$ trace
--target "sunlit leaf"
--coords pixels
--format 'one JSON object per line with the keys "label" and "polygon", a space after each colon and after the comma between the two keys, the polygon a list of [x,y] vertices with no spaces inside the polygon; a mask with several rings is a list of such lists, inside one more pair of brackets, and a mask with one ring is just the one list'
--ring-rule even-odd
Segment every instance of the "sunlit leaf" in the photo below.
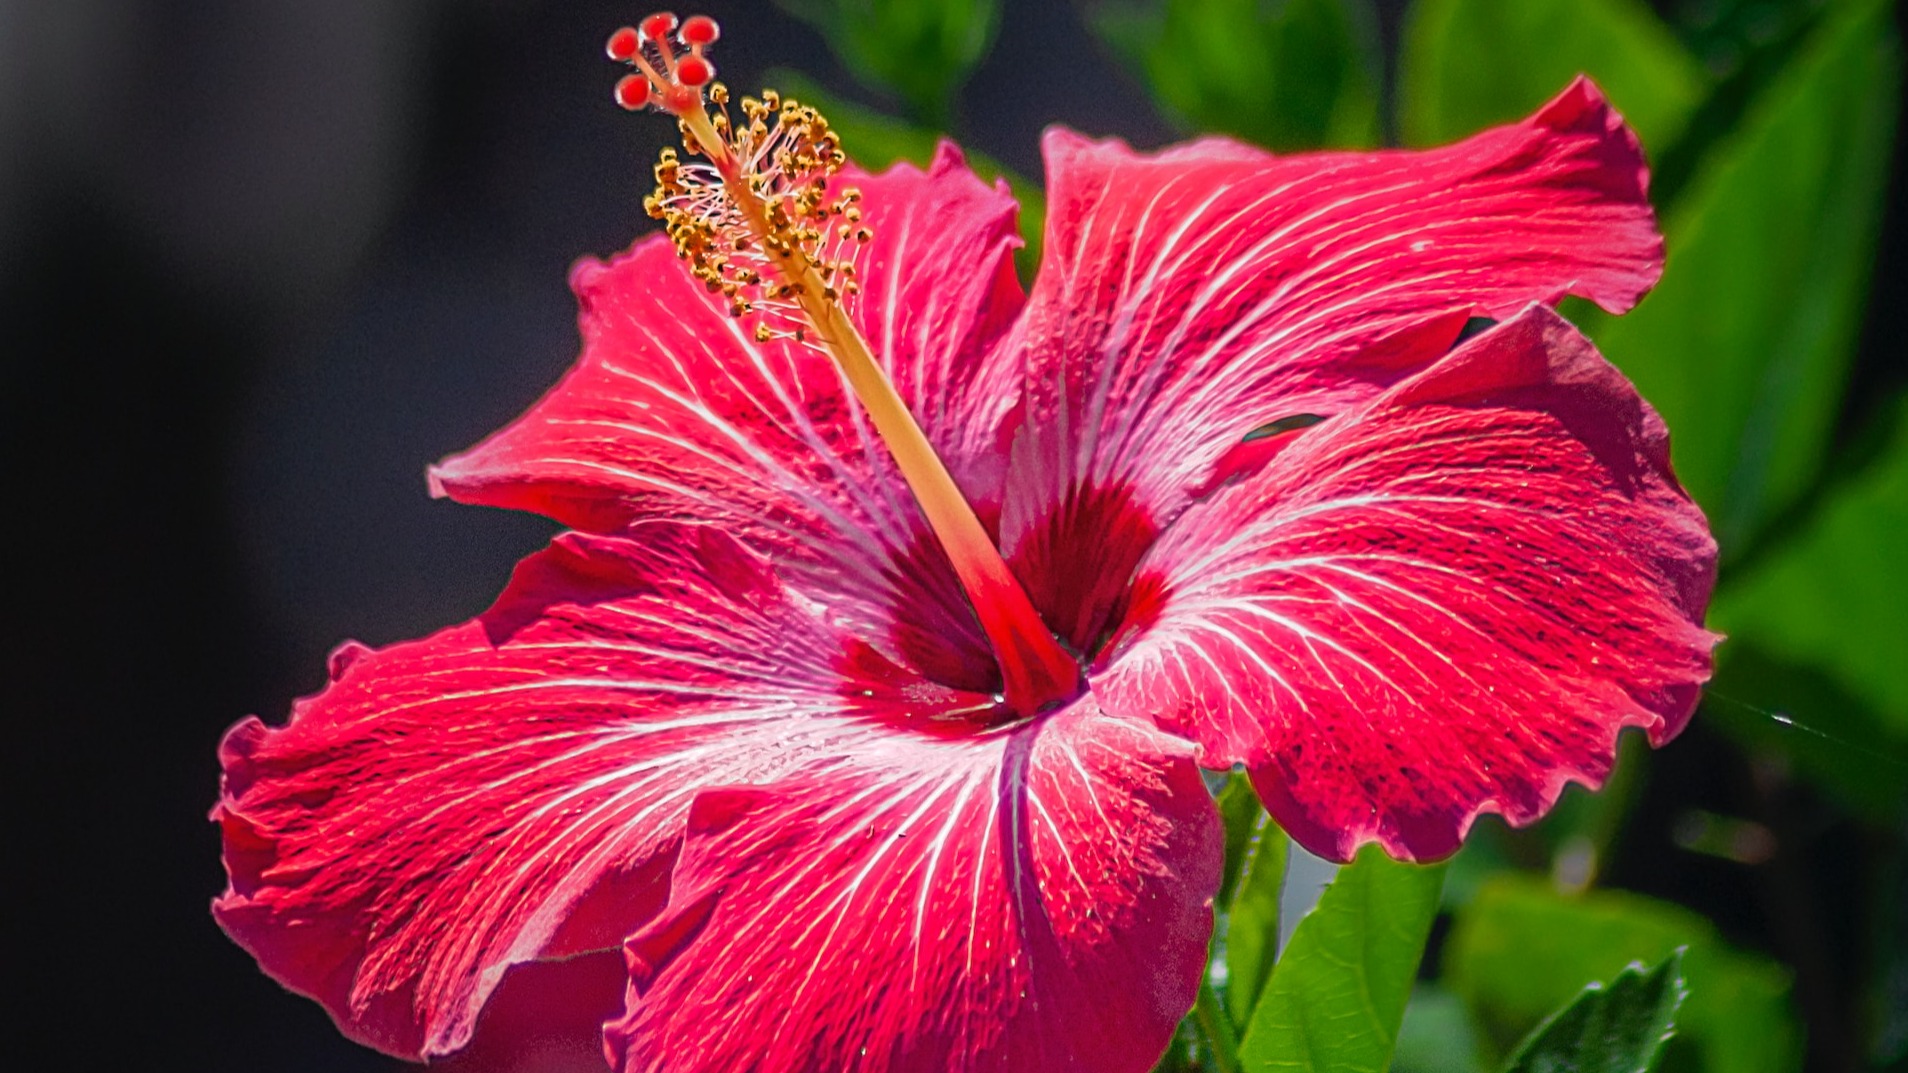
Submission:
{"label": "sunlit leaf", "polygon": [[1281,151],[1325,146],[1360,147],[1375,145],[1379,137],[1375,20],[1368,0],[1099,0],[1088,5],[1088,23],[1120,60],[1143,81],[1168,111],[1190,131],[1229,133]]}
{"label": "sunlit leaf", "polygon": [[953,96],[991,46],[999,22],[1000,0],[776,0],[778,5],[819,29],[845,67],[868,87],[893,94],[903,102],[914,119],[934,128],[947,128]]}
{"label": "sunlit leaf", "polygon": [[1654,1068],[1664,1045],[1673,1032],[1676,1013],[1686,996],[1679,951],[1653,968],[1632,965],[1606,984],[1592,983],[1571,1002],[1538,1027],[1507,1064],[1505,1073],[1645,1073]]}
{"label": "sunlit leaf", "polygon": [[1900,63],[1887,4],[1881,0],[1858,0],[1839,6],[1752,105],[1741,128],[1712,153],[1666,221],[1668,260],[1663,283],[1633,314],[1589,325],[1599,344],[1637,383],[1675,431],[1674,456],[1680,477],[1709,513],[1726,559],[1743,551],[1768,519],[1793,501],[1818,477],[1837,412],[1865,301],[1896,115]]}
{"label": "sunlit leaf", "polygon": [[1655,964],[1686,947],[1683,968],[1690,995],[1680,1015],[1678,1034],[1666,1051],[1680,1069],[1699,1069],[1709,1073],[1790,1073],[1800,1065],[1800,1035],[1790,1003],[1788,974],[1772,962],[1728,948],[1708,921],[1687,909],[1635,895],[1609,891],[1567,896],[1534,877],[1505,875],[1487,884],[1460,914],[1442,952],[1443,982],[1463,998],[1481,1032],[1479,1043],[1487,1059],[1508,1054],[1554,1010],[1568,1002],[1590,981],[1612,979],[1632,962]]}
{"label": "sunlit leaf", "polygon": [[1705,93],[1708,80],[1701,67],[1642,0],[1420,0],[1410,8],[1400,63],[1400,128],[1410,144],[1438,144],[1458,139],[1484,127],[1521,118],[1557,93],[1581,72],[1591,75],[1638,132],[1646,148],[1659,151],[1677,138]]}
{"label": "sunlit leaf", "polygon": [[1289,946],[1277,963],[1249,1023],[1240,1050],[1241,1066],[1248,1071],[1293,1070],[1339,1073],[1382,1073],[1388,1066],[1439,898],[1444,868],[1395,862],[1369,844],[1350,865],[1343,867],[1314,910],[1299,922]]}

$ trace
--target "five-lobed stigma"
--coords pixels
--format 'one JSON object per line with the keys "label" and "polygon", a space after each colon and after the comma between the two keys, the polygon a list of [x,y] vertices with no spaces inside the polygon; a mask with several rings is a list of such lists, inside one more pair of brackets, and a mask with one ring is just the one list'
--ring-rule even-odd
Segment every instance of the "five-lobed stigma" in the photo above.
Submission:
{"label": "five-lobed stigma", "polygon": [[819,112],[770,90],[738,101],[739,118],[730,112],[730,91],[718,81],[704,50],[720,37],[717,23],[703,15],[678,22],[673,14],[659,13],[613,33],[606,48],[611,58],[637,69],[617,83],[615,99],[628,110],[655,108],[676,116],[688,159],[665,148],[653,172],[657,187],[644,201],[645,212],[662,222],[677,251],[711,293],[720,295],[732,316],[758,315],[754,335],[759,342],[783,337],[807,344],[828,316],[816,316],[818,305],[836,308],[859,293],[853,253],[873,235],[863,221],[859,190],[831,188],[831,180],[846,161],[838,136]]}

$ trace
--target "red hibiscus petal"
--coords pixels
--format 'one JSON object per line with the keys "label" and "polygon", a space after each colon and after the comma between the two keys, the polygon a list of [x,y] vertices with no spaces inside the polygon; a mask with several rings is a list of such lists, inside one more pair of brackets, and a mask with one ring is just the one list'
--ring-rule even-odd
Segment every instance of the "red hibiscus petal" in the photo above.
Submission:
{"label": "red hibiscus petal", "polygon": [[1137,722],[1108,718],[1089,698],[1008,732],[956,741],[890,737],[796,783],[704,794],[694,806],[668,909],[627,944],[632,979],[626,1015],[605,1030],[617,1070],[684,1072],[1087,1070],[1138,1073],[1151,1067],[1192,1002],[1203,970],[1222,853],[1220,824],[1186,743]]}
{"label": "red hibiscus petal", "polygon": [[486,1003],[471,1043],[456,1054],[430,1063],[431,1073],[603,1073],[602,1024],[620,1014],[627,977],[622,951],[618,948],[556,960],[523,963],[508,969]]}
{"label": "red hibiscus petal", "polygon": [[[1033,596],[1052,622],[1081,625],[1074,643],[1088,646],[1110,607],[1092,586],[1057,581],[1050,563],[1091,561],[1101,575],[1129,569],[1150,535],[1211,484],[1215,466],[1253,427],[1294,414],[1336,414],[1428,363],[1448,348],[1469,314],[1501,318],[1532,302],[1579,294],[1619,312],[1633,304],[1659,276],[1662,246],[1645,194],[1646,170],[1633,135],[1590,83],[1581,79],[1533,117],[1439,150],[1275,155],[1214,138],[1147,155],[1057,130],[1046,139],[1049,192],[1044,262],[1021,320],[994,360],[1025,363],[1030,385],[1000,535],[1023,580],[1058,591]],[[1101,548],[1124,549],[1120,561],[1103,562]]]}
{"label": "red hibiscus petal", "polygon": [[1362,406],[1302,433],[1256,476],[1187,511],[1143,562],[1122,636],[1109,649],[1110,670],[1094,686],[1110,710],[1149,713],[1201,742],[1206,765],[1245,762],[1272,815],[1309,850],[1343,861],[1370,840],[1397,856],[1430,860],[1453,852],[1476,815],[1490,810],[1519,825],[1544,814],[1569,780],[1597,787],[1608,773],[1619,728],[1640,725],[1658,745],[1682,729],[1709,674],[1715,636],[1700,626],[1714,576],[1715,547],[1702,516],[1671,475],[1664,425],[1624,378],[1558,315],[1538,306],[1469,342],[1433,367]]}
{"label": "red hibiscus petal", "polygon": [[[441,1055],[463,1046],[487,997],[513,964],[613,948],[662,905],[691,799],[708,786],[776,779],[886,732],[868,714],[908,718],[875,661],[854,658],[854,644],[778,581],[761,558],[710,527],[649,522],[624,538],[567,536],[523,563],[497,605],[476,621],[378,652],[347,645],[333,662],[333,681],[278,729],[249,718],[230,731],[222,747],[224,791],[214,815],[223,828],[230,887],[213,905],[221,925],[281,983],[321,1001],[350,1037],[408,1059]],[[912,704],[929,704],[917,684]]]}
{"label": "red hibiscus petal", "polygon": [[[950,568],[832,361],[815,349],[784,342],[762,344],[686,271],[667,240],[656,235],[608,263],[583,261],[571,277],[582,307],[583,356],[564,380],[513,425],[432,470],[433,489],[460,501],[538,511],[576,528],[607,533],[646,517],[718,522],[832,599],[838,615],[877,639],[897,620],[893,607],[909,607],[908,630],[934,644],[897,640],[889,648],[922,655],[956,649],[957,657],[939,676],[959,681],[965,668],[990,668],[987,648]],[[862,292],[850,310],[926,431],[974,501],[998,503],[1002,450],[997,429],[1013,398],[972,375],[973,368],[1020,308],[1023,296],[1012,270],[1016,207],[1004,188],[980,183],[951,144],[943,144],[927,172],[904,164],[878,176],[845,171],[836,184],[858,187],[875,237],[856,259]]]}

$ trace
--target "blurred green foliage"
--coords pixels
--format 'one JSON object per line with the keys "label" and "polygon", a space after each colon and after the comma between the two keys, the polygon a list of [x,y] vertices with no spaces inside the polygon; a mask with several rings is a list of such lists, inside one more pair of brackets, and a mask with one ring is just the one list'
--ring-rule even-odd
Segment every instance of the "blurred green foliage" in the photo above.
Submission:
{"label": "blurred green foliage", "polygon": [[1087,10],[1093,28],[1184,129],[1198,133],[1228,133],[1279,150],[1377,145],[1380,131],[1376,21],[1367,3],[1335,0],[1101,0]]}
{"label": "blurred green foliage", "polygon": [[1757,57],[1805,27],[1832,0],[1677,0],[1666,5],[1674,15],[1679,35],[1710,71],[1720,77],[1731,77],[1742,72]]}
{"label": "blurred green foliage", "polygon": [[845,67],[869,88],[894,95],[914,123],[943,131],[950,127],[954,97],[993,42],[1000,16],[1000,0],[776,0],[777,5],[819,29]]}
{"label": "blurred green foliage", "polygon": [[[1810,1031],[1853,1036],[1834,1069],[1908,1069],[1908,462],[1908,399],[1849,401],[1898,125],[1902,75],[1893,4],[1867,0],[1416,0],[1405,7],[1394,66],[1380,53],[1372,0],[1072,0],[1111,59],[1186,133],[1225,133],[1280,151],[1446,142],[1527,114],[1583,72],[1595,79],[1635,128],[1651,160],[1668,253],[1664,281],[1632,314],[1615,318],[1577,302],[1566,309],[1666,417],[1679,474],[1710,516],[1725,554],[1712,623],[1731,635],[1699,721],[1737,743],[1740,778],[1762,788],[1800,785],[1815,805],[1807,830],[1858,824],[1869,892],[1834,902],[1861,920],[1811,923],[1861,935],[1854,979],[1813,979],[1725,942],[1716,925],[1686,907],[1595,886],[1629,839],[1708,859],[1772,890],[1811,878],[1772,880],[1771,839],[1794,859],[1796,831],[1687,805],[1649,832],[1628,832],[1654,760],[1632,739],[1603,794],[1569,791],[1549,821],[1525,833],[1483,822],[1448,871],[1385,862],[1370,851],[1348,866],[1278,950],[1290,846],[1236,775],[1217,798],[1229,834],[1210,982],[1160,1070],[1368,1070],[1431,1071],[1660,1069],[1674,1073],[1759,1073],[1800,1068],[1805,1038],[1795,994],[1814,986]],[[956,95],[1014,6],[978,0],[777,0],[819,28],[852,75],[899,106],[896,116],[845,101],[795,77],[793,91],[824,106],[852,155],[868,166],[927,158],[941,132],[960,130]],[[1038,260],[1039,186],[969,152],[982,175],[1005,177],[1022,203],[1028,274]],[[1419,962],[1439,913],[1451,928],[1426,965]],[[1854,411],[1881,415],[1860,428],[1847,425]]]}
{"label": "blurred green foliage", "polygon": [[[773,71],[769,80],[794,97],[820,109],[829,119],[831,127],[842,136],[844,145],[852,147],[854,161],[865,168],[878,171],[902,160],[924,166],[932,157],[936,147],[946,135],[939,130],[908,123],[831,93],[799,72]],[[1042,188],[981,152],[963,149],[968,164],[984,181],[1005,180],[1019,206],[1018,226],[1024,245],[1015,258],[1023,279],[1030,279],[1042,247],[1045,202]]]}
{"label": "blurred green foliage", "polygon": [[[1820,665],[1783,659],[1761,648],[1756,634],[1765,632],[1780,647],[1805,647],[1811,631],[1830,646],[1840,641],[1886,660],[1901,635],[1852,629],[1842,621],[1843,611],[1829,610],[1831,622],[1810,625],[1809,618],[1823,614],[1815,592],[1797,605],[1793,623],[1780,603],[1764,611],[1762,599],[1736,597],[1738,586],[1729,585],[1711,621],[1731,633],[1699,717],[1739,741],[1766,762],[1792,768],[1798,776],[1870,823],[1887,827],[1908,812],[1908,775],[1902,758],[1908,749],[1893,717],[1883,717]],[[1900,612],[1895,565],[1885,557],[1867,567],[1883,575],[1872,584],[1863,576],[1856,583],[1867,601],[1888,601],[1889,608],[1873,620],[1883,623]],[[1770,622],[1734,624],[1731,605],[1768,616]],[[1860,566],[1844,564],[1839,569],[1860,575]],[[1886,531],[1875,526],[1877,539]]]}
{"label": "blurred green foliage", "polygon": [[1392,1073],[1478,1073],[1482,1068],[1476,1030],[1461,999],[1441,984],[1420,982],[1408,1003],[1394,1051]]}
{"label": "blurred green foliage", "polygon": [[1705,1073],[1784,1073],[1798,1065],[1800,1035],[1788,1006],[1790,979],[1775,963],[1729,948],[1706,919],[1683,908],[1619,891],[1566,895],[1541,879],[1507,873],[1494,879],[1459,913],[1443,954],[1443,980],[1464,1002],[1479,1027],[1481,1049],[1493,1057],[1507,1054],[1551,1012],[1591,981],[1608,981],[1632,962],[1657,963],[1684,947],[1683,969],[1690,993],[1664,1068]]}
{"label": "blurred green foliage", "polygon": [[1908,655],[1908,498],[1908,412],[1897,411],[1893,432],[1879,458],[1834,486],[1791,536],[1723,589],[1713,611],[1714,622],[1744,644],[1792,665],[1817,668],[1874,716],[1889,738],[1908,746],[1908,678],[1903,661]]}
{"label": "blurred green foliage", "polygon": [[1900,74],[1899,51],[1889,32],[1886,0],[1859,0],[1833,10],[1785,71],[1759,94],[1739,129],[1717,144],[1681,199],[1665,215],[1668,261],[1660,287],[1630,317],[1594,319],[1587,328],[1607,354],[1632,377],[1674,430],[1677,473],[1709,514],[1726,558],[1742,554],[1771,518],[1795,501],[1821,474],[1842,400],[1842,391],[1863,313],[1893,135]]}
{"label": "blurred green foliage", "polygon": [[1665,146],[1678,137],[1707,90],[1709,79],[1701,66],[1642,0],[1576,0],[1567,4],[1518,0],[1421,0],[1410,8],[1401,57],[1400,130],[1407,144],[1430,145],[1457,140],[1483,128],[1521,118],[1552,97],[1580,73],[1590,72],[1648,146]]}
{"label": "blurred green foliage", "polygon": [[[1863,1002],[1868,1058],[1874,1068],[1898,1071],[1908,1067],[1908,853],[1898,852],[1883,865],[1877,886],[1878,924],[1869,940],[1877,953],[1873,967],[1873,974]],[[1908,828],[1898,831],[1897,850],[1908,842]]]}

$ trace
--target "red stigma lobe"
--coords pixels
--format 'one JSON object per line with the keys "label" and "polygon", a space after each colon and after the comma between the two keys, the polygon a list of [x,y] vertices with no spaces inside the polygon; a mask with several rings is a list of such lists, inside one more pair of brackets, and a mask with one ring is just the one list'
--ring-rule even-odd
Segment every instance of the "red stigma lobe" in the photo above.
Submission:
{"label": "red stigma lobe", "polygon": [[636,56],[640,48],[640,41],[636,30],[626,26],[615,31],[608,40],[605,50],[611,60],[628,63]]}
{"label": "red stigma lobe", "polygon": [[645,42],[662,42],[677,27],[677,17],[671,12],[660,12],[649,16],[642,20],[642,34]]}
{"label": "red stigma lobe", "polygon": [[627,110],[635,111],[643,108],[650,102],[652,97],[650,84],[647,78],[638,74],[630,74],[617,82],[614,92],[617,103]]}
{"label": "red stigma lobe", "polygon": [[704,54],[704,49],[720,38],[720,28],[714,20],[699,14],[684,22],[668,11],[645,16],[638,24],[641,29],[625,26],[615,31],[606,42],[606,52],[611,59],[628,65],[636,71],[617,84],[614,95],[619,106],[634,111],[653,106],[681,117],[703,108],[703,88],[713,84],[716,72],[713,64]]}
{"label": "red stigma lobe", "polygon": [[719,26],[714,19],[704,15],[695,15],[684,21],[679,35],[682,41],[694,48],[705,47],[715,42],[720,36]]}
{"label": "red stigma lobe", "polygon": [[676,77],[683,86],[697,87],[704,86],[712,80],[714,73],[713,66],[705,59],[697,55],[690,55],[680,60],[677,66]]}

